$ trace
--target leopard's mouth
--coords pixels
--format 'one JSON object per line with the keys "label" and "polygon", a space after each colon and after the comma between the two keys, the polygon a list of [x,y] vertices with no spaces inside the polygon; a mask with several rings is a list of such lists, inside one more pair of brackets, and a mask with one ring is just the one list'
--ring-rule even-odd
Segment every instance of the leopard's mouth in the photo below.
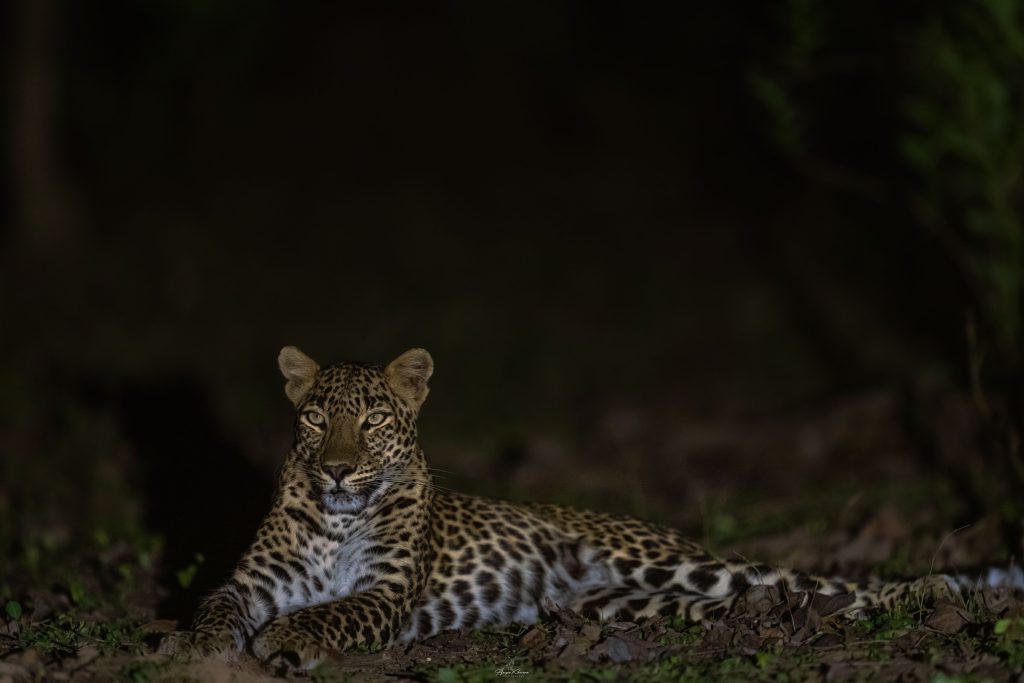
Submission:
{"label": "leopard's mouth", "polygon": [[334,512],[358,513],[366,507],[383,483],[381,479],[373,479],[353,489],[337,483],[331,488],[324,491],[323,496],[324,503],[329,511]]}
{"label": "leopard's mouth", "polygon": [[326,507],[330,512],[339,513],[347,512],[352,513],[358,512],[365,508],[367,503],[367,497],[360,493],[351,491],[340,486],[336,486],[323,494],[323,500]]}

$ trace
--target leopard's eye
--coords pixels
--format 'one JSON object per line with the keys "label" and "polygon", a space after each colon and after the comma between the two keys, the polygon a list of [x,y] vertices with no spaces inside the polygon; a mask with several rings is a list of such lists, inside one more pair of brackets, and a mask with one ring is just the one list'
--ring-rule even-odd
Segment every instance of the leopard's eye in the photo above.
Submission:
{"label": "leopard's eye", "polygon": [[317,431],[322,431],[326,421],[324,416],[319,410],[307,410],[300,414],[300,420],[306,425]]}
{"label": "leopard's eye", "polygon": [[368,415],[364,420],[364,424],[370,426],[378,426],[384,423],[387,418],[387,413],[381,412],[375,412]]}

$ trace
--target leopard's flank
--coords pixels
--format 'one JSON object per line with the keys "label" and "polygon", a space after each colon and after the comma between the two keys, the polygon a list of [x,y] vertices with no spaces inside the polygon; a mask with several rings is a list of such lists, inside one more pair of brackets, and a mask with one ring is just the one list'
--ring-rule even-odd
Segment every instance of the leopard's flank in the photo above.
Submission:
{"label": "leopard's flank", "polygon": [[775,585],[789,591],[850,594],[850,613],[928,592],[945,581],[853,584],[765,566],[717,559],[673,530],[630,518],[547,505],[521,505],[440,491],[433,486],[417,433],[417,415],[427,395],[434,362],[424,349],[411,349],[386,366],[350,362],[322,367],[293,346],[280,352],[279,367],[286,380],[285,393],[296,408],[294,444],[284,460],[273,505],[227,583],[204,601],[190,631],[173,633],[160,645],[163,652],[193,656],[247,652],[276,668],[309,668],[332,652],[422,638],[444,630],[536,622],[550,608],[569,608],[595,619],[630,620],[661,615],[679,615],[688,620],[710,619],[729,610],[737,596],[751,585]]}

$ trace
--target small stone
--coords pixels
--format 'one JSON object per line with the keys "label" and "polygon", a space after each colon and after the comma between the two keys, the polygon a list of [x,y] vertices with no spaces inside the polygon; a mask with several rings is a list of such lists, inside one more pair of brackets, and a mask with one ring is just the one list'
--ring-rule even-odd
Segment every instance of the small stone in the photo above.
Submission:
{"label": "small stone", "polygon": [[601,638],[601,625],[592,622],[586,624],[581,628],[580,632],[582,636],[592,643],[596,643]]}
{"label": "small stone", "polygon": [[521,638],[519,642],[521,646],[532,649],[543,645],[547,639],[547,635],[544,629],[538,626],[531,629],[525,634]]}
{"label": "small stone", "polygon": [[576,668],[582,665],[586,662],[576,645],[569,643],[561,652],[556,659],[563,668]]}
{"label": "small stone", "polygon": [[943,602],[938,605],[934,611],[925,621],[925,625],[930,628],[941,633],[948,634],[954,634],[960,631],[970,620],[970,616],[966,611],[952,603]]}
{"label": "small stone", "polygon": [[0,662],[0,681],[6,682],[11,681],[18,683],[27,683],[33,679],[31,671],[27,668],[18,664],[7,662]]}
{"label": "small stone", "polygon": [[622,639],[615,637],[610,637],[607,642],[607,654],[610,660],[616,663],[623,663],[631,661],[634,657],[628,645]]}

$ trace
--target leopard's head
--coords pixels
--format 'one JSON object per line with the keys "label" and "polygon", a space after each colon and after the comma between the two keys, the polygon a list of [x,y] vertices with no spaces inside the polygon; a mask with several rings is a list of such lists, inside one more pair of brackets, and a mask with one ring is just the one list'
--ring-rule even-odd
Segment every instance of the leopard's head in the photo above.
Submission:
{"label": "leopard's head", "polygon": [[407,482],[426,474],[415,466],[421,457],[417,436],[417,416],[429,390],[427,383],[433,371],[431,355],[423,349],[411,349],[386,366],[349,362],[322,367],[294,346],[281,349],[278,361],[280,369],[286,380],[285,393],[296,407],[295,442],[287,467],[310,483],[313,494],[328,511],[336,513],[357,513],[365,507],[375,493],[391,482]]}

